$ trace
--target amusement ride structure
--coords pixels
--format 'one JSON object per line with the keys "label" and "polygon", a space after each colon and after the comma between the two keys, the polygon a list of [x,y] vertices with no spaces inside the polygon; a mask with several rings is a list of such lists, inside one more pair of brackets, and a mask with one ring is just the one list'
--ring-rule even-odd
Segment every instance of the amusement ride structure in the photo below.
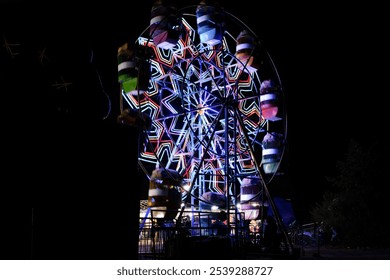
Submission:
{"label": "amusement ride structure", "polygon": [[260,228],[265,225],[266,216],[271,213],[279,227],[282,247],[287,251],[291,250],[291,244],[283,227],[283,223],[268,187],[273,178],[278,175],[285,151],[287,132],[287,118],[282,83],[273,61],[262,42],[246,24],[214,2],[202,1],[197,5],[178,8],[165,1],[155,1],[151,10],[150,24],[132,44],[127,43],[118,49],[118,73],[121,95],[121,115],[117,118],[120,122],[137,125],[142,131],[139,143],[139,164],[149,180],[149,195],[140,217],[140,232],[151,220],[152,226],[169,228],[176,232],[187,222],[189,236],[216,236],[210,229],[221,214],[226,214],[222,220],[227,230],[226,238],[232,239],[234,244],[240,244],[250,231],[248,227],[251,221],[256,221]]}

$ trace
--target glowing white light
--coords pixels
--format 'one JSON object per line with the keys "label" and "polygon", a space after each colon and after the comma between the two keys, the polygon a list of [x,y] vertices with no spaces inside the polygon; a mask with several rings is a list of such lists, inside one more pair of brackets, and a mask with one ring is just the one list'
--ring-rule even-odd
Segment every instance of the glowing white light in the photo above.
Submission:
{"label": "glowing white light", "polygon": [[186,184],[182,185],[183,189],[188,192],[190,189],[190,184]]}

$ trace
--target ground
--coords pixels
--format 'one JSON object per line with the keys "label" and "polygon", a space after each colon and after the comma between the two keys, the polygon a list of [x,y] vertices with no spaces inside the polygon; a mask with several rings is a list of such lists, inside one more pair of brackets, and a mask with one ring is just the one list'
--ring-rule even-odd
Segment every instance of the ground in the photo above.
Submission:
{"label": "ground", "polygon": [[390,249],[359,248],[351,248],[335,247],[325,246],[327,247],[313,248],[308,248],[304,249],[302,255],[299,259],[308,260],[312,259],[325,260],[390,260]]}

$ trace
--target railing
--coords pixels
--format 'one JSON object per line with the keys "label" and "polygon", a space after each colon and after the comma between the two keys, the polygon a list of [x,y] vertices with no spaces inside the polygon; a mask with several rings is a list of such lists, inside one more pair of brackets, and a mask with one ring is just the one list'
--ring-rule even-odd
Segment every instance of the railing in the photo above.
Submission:
{"label": "railing", "polygon": [[[154,211],[150,210],[150,215],[140,218],[139,245],[138,250],[140,259],[165,259],[183,257],[191,258],[192,251],[196,250],[195,245],[199,248],[210,241],[209,245],[223,246],[227,248],[218,248],[218,250],[231,251],[232,255],[236,247],[240,247],[240,243],[247,234],[244,228],[237,223],[231,223],[235,226],[228,225],[227,221],[221,221],[217,219],[218,213],[202,211],[188,212],[184,211],[180,221],[175,219],[154,218]],[[240,214],[230,214],[230,219],[235,219],[242,220]]]}
{"label": "railing", "polygon": [[320,249],[324,244],[324,238],[322,226],[320,223],[315,222],[299,225],[294,225],[289,228],[289,234],[292,242],[295,247],[300,248],[302,252],[307,251],[311,251],[315,254],[320,255]]}

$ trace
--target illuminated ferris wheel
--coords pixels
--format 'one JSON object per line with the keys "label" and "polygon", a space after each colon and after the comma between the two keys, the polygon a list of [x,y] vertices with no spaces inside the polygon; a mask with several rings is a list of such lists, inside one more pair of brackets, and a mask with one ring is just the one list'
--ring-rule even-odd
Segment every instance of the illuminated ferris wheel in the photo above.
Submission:
{"label": "illuminated ferris wheel", "polygon": [[[168,182],[177,187],[181,195],[182,209],[209,210],[213,205],[229,211],[243,211],[247,220],[257,218],[262,200],[267,200],[267,185],[279,171],[284,152],[287,133],[287,119],[282,84],[275,66],[264,45],[247,25],[220,6],[210,6],[203,2],[198,5],[179,9],[158,0],[152,8],[150,25],[137,39],[134,48],[119,51],[119,74],[121,85],[121,93],[129,108],[124,115],[143,127],[145,138],[139,151],[139,163],[151,181]],[[158,206],[158,192],[154,192],[153,206]]]}

